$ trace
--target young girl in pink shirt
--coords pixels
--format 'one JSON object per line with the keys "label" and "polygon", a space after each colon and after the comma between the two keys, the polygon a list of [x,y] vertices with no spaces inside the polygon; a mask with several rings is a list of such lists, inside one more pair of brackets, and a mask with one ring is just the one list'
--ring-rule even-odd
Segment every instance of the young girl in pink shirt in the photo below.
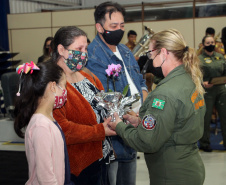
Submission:
{"label": "young girl in pink shirt", "polygon": [[67,97],[66,84],[66,78],[62,69],[52,62],[46,62],[42,63],[37,66],[32,62],[18,66],[17,71],[20,75],[20,85],[16,100],[15,111],[15,119],[14,128],[19,137],[25,137],[25,146],[29,169],[29,178],[26,185],[42,185],[40,184],[49,185],[61,185],[65,184],[70,185],[74,184],[70,180],[70,167],[64,135],[60,127],[53,117],[52,114],[53,109],[62,107],[66,101]]}

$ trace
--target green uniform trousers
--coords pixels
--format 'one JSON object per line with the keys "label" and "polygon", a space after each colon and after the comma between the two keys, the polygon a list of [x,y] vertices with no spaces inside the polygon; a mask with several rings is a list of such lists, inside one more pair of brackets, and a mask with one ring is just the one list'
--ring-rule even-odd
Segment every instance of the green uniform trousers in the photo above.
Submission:
{"label": "green uniform trousers", "polygon": [[219,115],[221,126],[222,133],[224,146],[226,147],[226,89],[225,85],[219,85],[217,86],[213,86],[212,88],[206,89],[206,93],[204,97],[206,105],[206,112],[204,120],[204,132],[203,136],[200,140],[200,146],[203,147],[207,147],[209,144],[210,146],[210,126],[212,113],[214,104]]}
{"label": "green uniform trousers", "polygon": [[149,170],[150,185],[203,185],[205,177],[205,171],[203,163],[201,158],[198,153],[198,149],[197,144],[190,144],[192,145],[170,146],[164,146],[159,152],[155,153],[144,153],[146,163]]}

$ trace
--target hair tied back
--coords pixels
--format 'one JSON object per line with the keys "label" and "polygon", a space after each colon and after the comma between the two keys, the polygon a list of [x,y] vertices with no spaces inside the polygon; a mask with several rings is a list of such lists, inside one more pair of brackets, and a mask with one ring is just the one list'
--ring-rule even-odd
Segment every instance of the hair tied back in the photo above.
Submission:
{"label": "hair tied back", "polygon": [[16,69],[16,72],[19,74],[24,73],[27,74],[30,70],[30,74],[34,73],[33,72],[33,70],[40,70],[40,68],[36,66],[36,64],[32,61],[29,63],[24,63],[23,65],[19,65]]}
{"label": "hair tied back", "polygon": [[190,49],[189,48],[187,45],[184,49],[184,52],[186,52]]}
{"label": "hair tied back", "polygon": [[[30,74],[34,73],[33,72],[33,70],[40,70],[39,66],[38,68],[37,65],[32,61],[29,63],[25,63],[21,65],[19,65],[16,69],[16,71],[19,75],[20,73],[20,80],[23,73],[27,74],[30,70]],[[20,96],[21,82],[19,82],[19,89],[17,93],[15,94],[18,96]]]}

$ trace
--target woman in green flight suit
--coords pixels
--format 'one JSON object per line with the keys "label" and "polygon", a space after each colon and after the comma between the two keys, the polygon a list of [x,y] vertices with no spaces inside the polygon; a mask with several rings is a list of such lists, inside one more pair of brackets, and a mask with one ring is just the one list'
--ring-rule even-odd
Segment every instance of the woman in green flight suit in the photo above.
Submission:
{"label": "woman in green flight suit", "polygon": [[223,55],[214,51],[215,45],[215,41],[213,37],[211,36],[205,36],[202,41],[204,47],[204,51],[203,52],[199,57],[201,61],[203,73],[204,89],[205,87],[206,92],[204,96],[205,101],[206,105],[206,111],[204,125],[204,132],[203,136],[200,140],[200,149],[202,149],[207,152],[211,152],[212,150],[210,146],[210,125],[213,108],[215,106],[220,118],[222,132],[223,138],[224,147],[226,147],[226,95],[226,91],[225,84],[218,85],[214,85],[208,82],[214,77],[217,77],[226,76],[226,72],[225,65],[226,65],[225,60]]}
{"label": "woman in green flight suit", "polygon": [[124,115],[124,119],[128,120],[131,124],[125,125],[115,112],[116,121],[109,124],[126,143],[138,151],[143,152],[149,172],[150,182],[151,185],[202,185],[205,177],[205,171],[203,163],[198,151],[197,141],[200,139],[203,133],[204,123],[205,106],[203,97],[204,91],[202,85],[202,74],[199,67],[199,61],[194,49],[187,46],[180,32],[173,29],[157,32],[152,36],[149,48],[149,58],[153,60],[154,67],[161,67],[165,78],[159,82],[155,90],[150,93],[140,109],[139,117],[128,115]]}

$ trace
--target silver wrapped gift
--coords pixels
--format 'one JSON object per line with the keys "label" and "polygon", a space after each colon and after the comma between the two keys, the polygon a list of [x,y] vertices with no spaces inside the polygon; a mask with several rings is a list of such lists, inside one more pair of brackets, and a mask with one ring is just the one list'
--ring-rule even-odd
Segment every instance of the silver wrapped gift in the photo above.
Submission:
{"label": "silver wrapped gift", "polygon": [[114,115],[113,117],[114,112],[117,112],[119,116],[122,120],[123,117],[122,116],[132,109],[130,108],[132,105],[132,104],[138,101],[139,101],[140,97],[139,93],[137,93],[133,95],[127,97],[123,96],[123,94],[119,92],[108,92],[100,91],[100,92],[96,94],[95,98],[98,103],[97,104],[98,108],[102,107],[108,110],[108,116],[112,116],[112,120],[110,121],[115,121]]}

